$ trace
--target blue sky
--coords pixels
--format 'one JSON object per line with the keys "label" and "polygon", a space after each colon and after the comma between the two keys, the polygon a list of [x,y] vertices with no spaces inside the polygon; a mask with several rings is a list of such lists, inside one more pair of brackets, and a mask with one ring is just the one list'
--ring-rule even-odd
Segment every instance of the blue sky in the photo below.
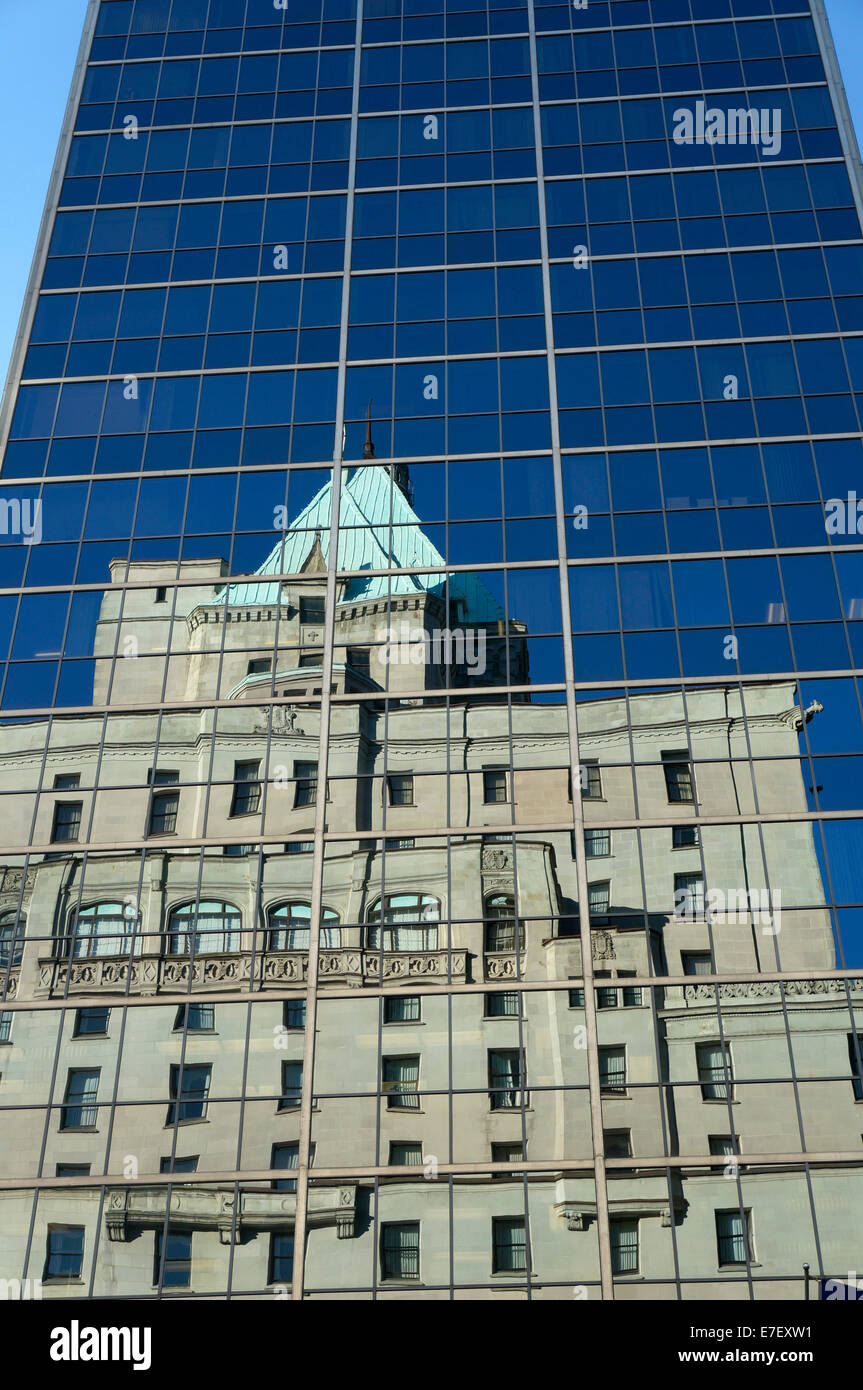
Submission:
{"label": "blue sky", "polygon": [[[0,380],[4,381],[25,289],[88,0],[0,0],[0,183],[6,194],[0,202]],[[826,0],[857,130],[863,143],[863,5],[860,0]]]}

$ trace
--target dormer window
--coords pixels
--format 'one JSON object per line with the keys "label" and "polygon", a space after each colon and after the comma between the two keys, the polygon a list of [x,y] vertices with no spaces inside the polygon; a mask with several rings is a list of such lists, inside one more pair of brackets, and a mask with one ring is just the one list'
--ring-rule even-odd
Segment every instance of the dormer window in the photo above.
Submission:
{"label": "dormer window", "polygon": [[367,679],[370,679],[370,650],[367,648],[354,648],[348,648],[347,660],[348,664],[354,671]]}
{"label": "dormer window", "polygon": [[309,626],[320,627],[324,625],[325,617],[325,595],[320,595],[301,596],[299,601],[300,609],[300,622],[302,626]]}

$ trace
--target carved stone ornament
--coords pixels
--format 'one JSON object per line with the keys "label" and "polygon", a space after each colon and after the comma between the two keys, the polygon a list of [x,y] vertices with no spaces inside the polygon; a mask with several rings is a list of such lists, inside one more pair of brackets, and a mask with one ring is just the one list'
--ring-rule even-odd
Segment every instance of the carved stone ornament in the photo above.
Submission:
{"label": "carved stone ornament", "polygon": [[616,953],[612,934],[606,930],[592,933],[592,955],[594,960],[602,961],[616,959]]}
{"label": "carved stone ornament", "polygon": [[494,872],[500,873],[506,870],[512,871],[512,850],[497,848],[484,848],[482,852],[481,868],[483,873]]}
{"label": "carved stone ornament", "polygon": [[26,892],[34,887],[36,879],[36,869],[30,868],[24,873],[23,869],[16,867],[9,868],[0,866],[0,892],[3,896],[10,895],[19,895],[23,885]]}
{"label": "carved stone ornament", "polygon": [[848,984],[853,992],[858,992],[863,986],[863,980],[837,978],[833,979],[820,979],[788,980],[782,985],[776,981],[725,982],[718,985],[684,985],[684,996],[686,1000],[694,1002],[702,1001],[710,1003],[715,1002],[717,987],[720,998],[734,999],[779,998],[783,987],[786,996],[804,997],[808,995],[843,995]]}
{"label": "carved stone ornament", "polygon": [[507,953],[486,954],[484,958],[485,972],[485,978],[489,980],[508,980],[523,977],[524,963],[524,953],[520,953],[520,966],[517,962],[515,952]]}
{"label": "carved stone ornament", "polygon": [[591,1221],[596,1218],[596,1208],[594,1203],[576,1201],[565,1201],[556,1205],[555,1209],[563,1219],[567,1232],[583,1232],[587,1230]]}
{"label": "carved stone ornament", "polygon": [[[297,724],[298,712],[294,707],[282,704],[272,705],[272,732],[283,735],[295,735],[302,736],[306,733],[305,728]],[[269,705],[261,710],[261,721],[254,726],[254,733],[267,734],[269,729],[268,716]]]}
{"label": "carved stone ornament", "polygon": [[275,705],[272,710],[272,726],[274,731],[289,733],[304,734],[304,729],[297,724],[298,714],[294,707],[285,705]]}
{"label": "carved stone ornament", "polygon": [[[251,955],[245,951],[196,958],[165,956],[80,959],[76,960],[45,958],[39,960],[38,994],[76,994],[102,991],[120,993],[160,994],[216,989],[246,984],[251,978]],[[364,950],[360,948],[341,947],[322,951],[319,958],[319,974],[330,978],[341,977],[352,982],[430,978],[437,980],[465,981],[468,970],[468,954],[466,950],[413,952]],[[273,951],[256,956],[254,983],[259,986],[305,983],[308,969],[308,951]],[[514,959],[506,975],[515,974]]]}

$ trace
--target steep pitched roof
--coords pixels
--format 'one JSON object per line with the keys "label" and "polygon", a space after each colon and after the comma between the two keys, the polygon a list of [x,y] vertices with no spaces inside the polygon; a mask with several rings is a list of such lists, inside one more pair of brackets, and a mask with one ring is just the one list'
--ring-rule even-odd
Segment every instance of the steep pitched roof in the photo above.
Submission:
{"label": "steep pitched roof", "polygon": [[[422,530],[420,522],[400,488],[393,485],[387,465],[372,464],[358,468],[343,482],[339,523],[338,568],[355,571],[398,568],[416,570],[444,567],[444,559]],[[321,571],[321,561],[328,566],[333,482],[329,481],[294,520],[250,581],[228,585],[210,603],[216,605],[256,606],[278,603],[281,581],[268,576]],[[443,595],[445,584],[443,575],[416,573],[410,575],[355,577],[349,581],[342,602],[384,598],[389,594],[430,593]],[[475,575],[450,575],[449,598],[463,600],[461,620],[492,621],[505,617],[500,604]]]}

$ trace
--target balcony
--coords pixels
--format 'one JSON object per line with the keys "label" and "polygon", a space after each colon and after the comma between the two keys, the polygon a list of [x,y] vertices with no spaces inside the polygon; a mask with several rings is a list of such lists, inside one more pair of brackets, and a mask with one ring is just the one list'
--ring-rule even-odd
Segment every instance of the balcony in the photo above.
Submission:
{"label": "balcony", "polygon": [[484,979],[489,980],[509,980],[516,981],[524,978],[525,962],[525,952],[521,951],[518,955],[515,951],[502,951],[498,952],[485,952],[483,956],[484,970]]}
{"label": "balcony", "polygon": [[[317,971],[321,981],[377,984],[400,981],[429,980],[446,982],[451,957],[446,949],[423,951],[378,951],[373,949],[339,947],[321,949]],[[305,981],[308,962],[308,952],[285,951],[266,953],[262,958],[263,986]],[[451,954],[452,982],[464,983],[467,977],[467,951],[454,949]]]}
{"label": "balcony", "polygon": [[[253,958],[250,952],[210,953],[191,957],[187,955],[153,955],[69,958],[65,956],[40,959],[36,997],[101,993],[155,995],[239,989],[257,991],[294,985],[304,988],[308,971],[308,951],[264,951]],[[445,949],[429,951],[379,951],[348,947],[322,948],[319,959],[319,976],[324,983],[375,984],[408,981],[447,982],[450,953]],[[454,949],[451,954],[452,981],[463,984],[467,978],[467,951]]]}
{"label": "balcony", "polygon": [[[237,1202],[234,1184],[218,1187],[184,1183],[171,1186],[170,1222],[189,1230],[219,1231],[221,1244],[230,1244],[234,1230],[238,1243],[242,1235],[253,1235],[260,1231],[286,1231],[294,1229],[298,1196],[294,1193],[259,1189],[241,1189]],[[109,1241],[125,1242],[144,1229],[162,1230],[165,1221],[167,1188],[161,1186],[112,1189],[106,1195],[105,1223]],[[355,1232],[357,1186],[352,1184],[337,1186],[309,1186],[307,1220],[310,1227],[336,1226],[337,1238],[352,1238]]]}
{"label": "balcony", "polygon": [[17,998],[20,972],[20,967],[10,968],[6,965],[0,965],[0,992],[5,1000],[12,1000]]}

